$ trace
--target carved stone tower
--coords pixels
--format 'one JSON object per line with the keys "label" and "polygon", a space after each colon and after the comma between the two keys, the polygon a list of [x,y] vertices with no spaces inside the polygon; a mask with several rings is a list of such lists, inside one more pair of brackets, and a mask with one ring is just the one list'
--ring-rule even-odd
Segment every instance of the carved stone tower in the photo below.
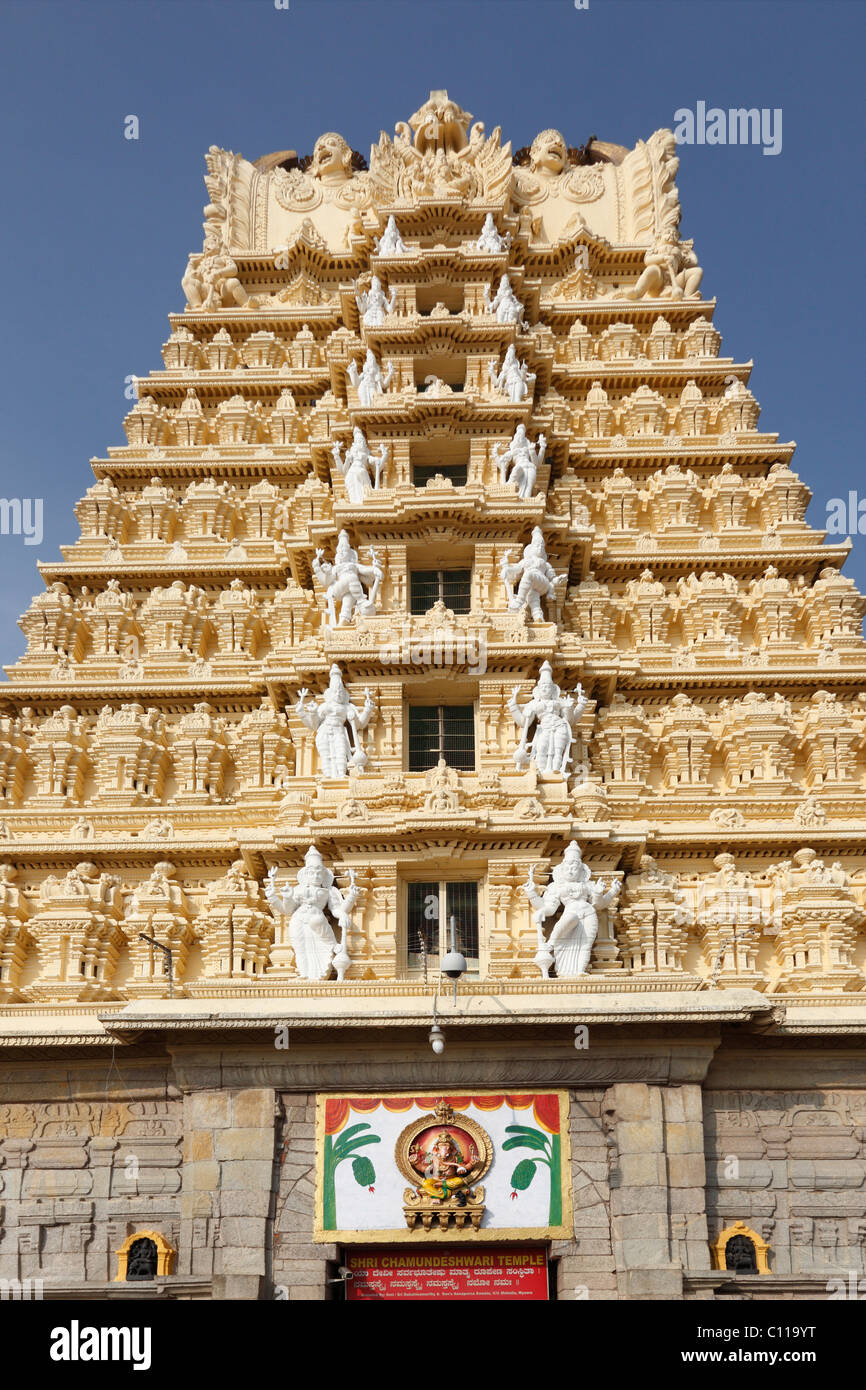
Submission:
{"label": "carved stone tower", "polygon": [[[28,650],[8,672],[0,721],[0,1049],[60,1078],[56,1101],[11,1063],[0,1101],[7,1184],[0,1224],[0,1276],[111,1284],[132,1238],[152,1240],[163,1278],[191,1295],[320,1297],[341,1244],[332,1119],[359,1098],[449,1095],[449,1115],[561,1086],[574,1162],[564,1202],[532,1230],[559,1262],[560,1295],[587,1284],[593,1297],[695,1297],[732,1279],[776,1279],[776,1295],[812,1296],[835,1268],[860,1268],[866,1224],[862,1081],[847,1051],[864,1022],[866,775],[864,600],[841,572],[847,551],[805,523],[809,491],[790,467],[794,446],[761,429],[748,364],[725,357],[692,243],[681,239],[675,138],[661,130],[631,150],[597,141],[578,151],[552,130],[516,154],[441,91],[362,159],[338,134],[322,135],[309,159],[282,152],[253,162],[214,147],[208,152],[204,250],[191,256],[159,373],[140,379],[123,446],[94,461],[95,481],[76,509],[82,535],[41,571],[46,587],[21,620]],[[497,1233],[496,1174],[505,1170],[494,1127],[484,1138],[488,1196],[458,1222],[461,1240]],[[117,1092],[92,1079],[119,1044],[127,1079]],[[466,969],[437,999],[442,958],[454,945]],[[280,1168],[276,1217],[267,1204],[275,1153],[308,1152]],[[412,1239],[454,1235],[438,1205]],[[733,1186],[721,1170],[727,1154],[742,1153],[745,1179]],[[359,1214],[344,1240],[391,1230]],[[133,1149],[144,1177],[124,1188],[122,1155]],[[298,1278],[279,1246],[311,1248]],[[748,1246],[741,1274],[724,1252],[735,1239]],[[436,1057],[427,1038],[434,1020],[447,1047]]]}

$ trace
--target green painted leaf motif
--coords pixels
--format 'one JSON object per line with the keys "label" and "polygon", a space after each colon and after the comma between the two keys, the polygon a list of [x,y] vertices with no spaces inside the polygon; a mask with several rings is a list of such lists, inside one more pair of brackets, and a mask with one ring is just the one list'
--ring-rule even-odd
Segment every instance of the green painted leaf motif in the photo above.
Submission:
{"label": "green painted leaf motif", "polygon": [[380,1136],[374,1135],[368,1135],[364,1136],[358,1136],[349,1143],[337,1147],[336,1150],[341,1160],[346,1157],[355,1149],[369,1144],[381,1142]]}
{"label": "green painted leaf motif", "polygon": [[538,1132],[529,1131],[523,1135],[514,1137],[507,1140],[501,1146],[505,1152],[516,1148],[526,1147],[543,1152],[547,1152],[547,1140]]}
{"label": "green painted leaf motif", "polygon": [[361,1122],[348,1127],[335,1136],[335,1144],[343,1144],[361,1131],[369,1129],[370,1125],[366,1122]]}
{"label": "green painted leaf motif", "polygon": [[376,1178],[375,1169],[373,1164],[367,1156],[360,1156],[355,1158],[352,1164],[352,1169],[354,1177],[359,1186],[365,1187],[369,1187],[375,1184]]}
{"label": "green painted leaf motif", "polygon": [[525,1159],[518,1163],[511,1176],[511,1187],[518,1191],[525,1191],[531,1183],[535,1175],[537,1166],[535,1160]]}

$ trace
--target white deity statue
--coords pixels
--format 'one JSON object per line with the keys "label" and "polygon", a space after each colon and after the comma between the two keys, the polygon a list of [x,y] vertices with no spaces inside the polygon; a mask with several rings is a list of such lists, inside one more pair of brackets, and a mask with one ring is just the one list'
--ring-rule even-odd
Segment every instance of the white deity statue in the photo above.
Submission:
{"label": "white deity statue", "polygon": [[[550,883],[540,894],[534,880],[535,865],[531,868],[523,888],[533,910],[533,921],[538,933],[538,952],[535,958],[544,978],[548,978],[551,965],[555,963],[557,979],[577,978],[587,973],[591,953],[598,931],[597,909],[612,906],[617,901],[621,884],[616,880],[609,890],[599,879],[593,879],[589,869],[583,862],[580,849],[576,841],[572,841],[565,850],[561,863],[553,869]],[[543,922],[562,908],[561,914],[545,942],[543,933]]]}
{"label": "white deity statue", "polygon": [[[316,579],[324,587],[330,628],[351,623],[356,611],[363,616],[374,615],[376,602],[383,575],[374,547],[368,547],[372,563],[368,566],[360,563],[357,552],[351,546],[347,532],[342,529],[339,533],[333,562],[322,562],[323,550],[317,548],[312,567]],[[341,604],[338,620],[335,606],[338,599]],[[363,591],[366,583],[368,592]]]}
{"label": "white deity statue", "polygon": [[495,445],[493,452],[493,461],[499,470],[502,484],[511,483],[516,486],[520,498],[526,500],[534,495],[538,467],[543,463],[546,449],[546,437],[543,433],[539,435],[537,446],[533,447],[528,440],[525,426],[520,423],[509,445]]}
{"label": "white deity statue", "polygon": [[517,357],[514,345],[508,347],[501,369],[497,375],[495,361],[491,360],[488,369],[492,391],[506,395],[511,403],[518,404],[524,401],[530,395],[535,383],[536,375],[530,372],[525,362],[521,363]]}
{"label": "white deity statue", "polygon": [[397,289],[393,288],[389,297],[386,296],[378,276],[373,275],[367,293],[355,291],[355,299],[362,316],[362,322],[365,327],[381,327],[384,323],[386,316],[392,314],[396,305]]}
{"label": "white deity statue", "polygon": [[[545,542],[540,527],[534,527],[529,544],[524,547],[521,559],[514,564],[510,562],[510,550],[506,551],[500,566],[500,574],[507,595],[509,611],[518,611],[528,606],[531,618],[536,621],[545,621],[541,604],[542,598],[554,598],[557,585],[566,581],[567,574],[557,576],[547,559]],[[519,580],[516,594],[514,586]]]}
{"label": "white deity statue", "polygon": [[471,248],[481,253],[496,254],[511,247],[511,233],[507,232],[504,236],[497,231],[492,214],[488,213],[485,218],[481,233],[478,239]]}
{"label": "white deity statue", "polygon": [[411,250],[405,245],[397,227],[394,215],[389,215],[385,230],[381,238],[377,239],[375,243],[375,253],[380,256],[390,256],[411,254]]}
{"label": "white deity statue", "polygon": [[383,471],[390,455],[388,446],[382,442],[378,456],[372,455],[362,430],[356,426],[353,431],[353,439],[343,460],[339,442],[333,443],[332,453],[337,469],[344,478],[346,494],[353,505],[362,505],[369,492],[380,488]]}
{"label": "white deity statue", "polygon": [[389,362],[387,372],[384,376],[372,350],[368,348],[363,365],[360,372],[355,361],[350,361],[348,365],[348,373],[351,384],[356,388],[361,406],[370,407],[376,395],[385,393],[394,375],[394,364]]}
{"label": "white deity statue", "polygon": [[512,289],[508,274],[503,274],[495,296],[491,300],[489,287],[485,286],[484,293],[484,304],[488,313],[494,314],[498,323],[519,325],[525,327],[523,306],[517,298]]}
{"label": "white deity statue", "polygon": [[[514,755],[514,761],[519,771],[523,771],[533,762],[540,774],[557,774],[566,779],[571,760],[574,730],[587,706],[588,700],[581,685],[577,685],[573,695],[563,695],[558,685],[553,681],[551,663],[545,661],[529,702],[521,709],[517,701],[518,685],[514,688],[508,706],[515,723],[521,730],[520,740]],[[531,727],[535,726],[531,742],[527,747]]]}
{"label": "white deity statue", "polygon": [[322,776],[330,778],[346,778],[350,766],[364,768],[368,761],[360,736],[368,725],[376,707],[367,687],[364,691],[364,708],[360,710],[353,706],[348,692],[344,686],[339,665],[333,664],[330,669],[328,686],[319,703],[305,704],[309,692],[306,688],[299,689],[299,699],[293,710],[305,725],[315,732],[315,744],[319,757]]}
{"label": "white deity statue", "polygon": [[[312,845],[305,855],[304,866],[298,873],[295,887],[286,886],[281,895],[276,888],[276,867],[270,868],[264,887],[265,896],[273,912],[289,916],[288,933],[298,973],[304,980],[325,980],[333,966],[340,983],[351,963],[346,948],[346,933],[352,927],[351,913],[359,894],[353,869],[349,870],[350,887],[344,896],[336,886],[333,872],[325,866],[318,850]],[[326,913],[326,908],[336,918],[341,934],[339,944]]]}

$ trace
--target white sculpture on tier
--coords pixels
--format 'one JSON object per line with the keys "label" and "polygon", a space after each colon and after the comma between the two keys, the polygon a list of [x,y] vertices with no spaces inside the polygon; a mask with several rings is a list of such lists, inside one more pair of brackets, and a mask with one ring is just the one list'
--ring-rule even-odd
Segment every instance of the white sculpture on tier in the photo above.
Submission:
{"label": "white sculpture on tier", "polygon": [[315,732],[315,744],[319,756],[322,776],[329,778],[346,778],[350,766],[364,768],[368,761],[360,735],[366,729],[376,708],[368,688],[364,690],[364,706],[360,711],[353,705],[343,682],[339,665],[333,664],[330,669],[328,686],[319,703],[305,704],[309,693],[306,688],[299,690],[299,699],[293,710],[306,726]]}
{"label": "white sculpture on tier", "polygon": [[[369,566],[361,564],[357,553],[351,546],[347,532],[343,529],[339,533],[333,562],[322,561],[323,549],[317,549],[312,567],[316,579],[324,587],[330,627],[352,623],[356,611],[364,617],[375,613],[376,602],[383,575],[374,547],[369,547],[371,562]],[[336,603],[339,599],[341,606],[338,620],[336,612]]]}
{"label": "white sculpture on tier", "polygon": [[525,326],[524,319],[524,307],[513,292],[508,274],[503,274],[495,296],[491,300],[489,287],[485,286],[484,293],[484,302],[486,310],[489,314],[494,314],[498,323],[520,325]]}
{"label": "white sculpture on tier", "polygon": [[495,392],[506,395],[512,404],[520,404],[531,394],[537,375],[529,371],[526,363],[518,360],[514,345],[508,347],[501,369],[497,375],[495,361],[491,360],[488,367],[491,389]]}
{"label": "white sculpture on tier", "polygon": [[[346,935],[352,925],[351,913],[359,894],[353,869],[349,870],[350,887],[344,896],[336,886],[333,872],[324,865],[321,853],[311,845],[305,856],[304,866],[298,873],[295,887],[286,886],[282,895],[277,892],[275,880],[277,871],[273,866],[269,871],[264,889],[271,911],[289,916],[288,933],[298,973],[304,980],[325,980],[333,966],[340,983],[351,963],[346,947]],[[326,913],[327,908],[336,919],[341,933],[339,944]]]}
{"label": "white sculpture on tier", "polygon": [[405,245],[397,227],[394,215],[389,215],[385,230],[381,238],[377,239],[375,243],[375,253],[380,256],[391,256],[411,254],[411,250]]}
{"label": "white sculpture on tier", "polygon": [[351,384],[356,388],[361,406],[365,408],[371,406],[375,396],[386,392],[394,374],[394,364],[389,362],[387,372],[384,376],[371,349],[368,347],[363,365],[359,372],[357,364],[353,359],[348,365],[348,374]]}
{"label": "white sculpture on tier", "polygon": [[355,291],[355,299],[362,316],[362,322],[365,327],[381,327],[384,323],[386,316],[392,314],[395,308],[397,293],[396,287],[392,289],[390,297],[386,296],[378,276],[373,274],[368,292],[361,292]]}
{"label": "white sculpture on tier", "polygon": [[[577,685],[573,695],[563,695],[558,685],[553,681],[551,663],[545,661],[529,702],[521,709],[517,701],[518,685],[514,688],[508,706],[516,724],[521,730],[520,740],[514,755],[514,761],[519,771],[524,771],[532,761],[541,774],[555,773],[566,779],[571,760],[574,730],[587,706],[588,700],[581,685]],[[535,726],[531,743],[527,747],[531,727]]]}
{"label": "white sculpture on tier", "polygon": [[[507,446],[495,445],[493,452],[493,461],[499,470],[502,484],[511,483],[516,486],[520,498],[526,500],[534,496],[538,467],[543,463],[546,449],[546,438],[543,433],[539,435],[537,446],[533,447],[528,440],[525,427],[522,423],[517,426],[515,434]],[[507,472],[509,463],[512,468]]]}
{"label": "white sculpture on tier", "polygon": [[361,505],[370,491],[380,489],[383,471],[390,455],[388,446],[382,442],[378,456],[374,456],[369,449],[364,433],[356,426],[353,430],[353,439],[343,460],[339,441],[333,444],[332,453],[337,469],[344,479],[347,497],[352,504]]}
{"label": "white sculpture on tier", "polygon": [[[541,603],[542,598],[554,598],[557,585],[566,581],[567,574],[557,575],[548,561],[543,535],[539,527],[534,527],[529,544],[524,547],[521,559],[512,565],[510,561],[510,550],[506,551],[500,566],[500,575],[507,595],[509,611],[519,611],[525,607],[529,608],[531,618],[536,621],[545,621]],[[518,586],[516,592],[514,588],[516,582]]]}
{"label": "white sculpture on tier", "polygon": [[[558,979],[577,978],[587,973],[591,953],[598,931],[597,909],[612,906],[617,900],[621,886],[618,880],[607,890],[601,880],[592,878],[589,868],[584,864],[577,841],[572,841],[565,850],[561,863],[553,869],[550,884],[540,893],[534,881],[535,865],[530,869],[527,880],[523,887],[533,910],[533,922],[538,932],[538,949],[535,960],[545,979],[549,978],[550,967],[555,964]],[[562,913],[545,942],[543,931],[543,922],[561,908]]]}
{"label": "white sculpture on tier", "polygon": [[477,241],[473,244],[472,249],[481,253],[496,254],[510,248],[512,238],[510,231],[502,235],[496,229],[492,213],[488,213],[485,217],[481,233]]}

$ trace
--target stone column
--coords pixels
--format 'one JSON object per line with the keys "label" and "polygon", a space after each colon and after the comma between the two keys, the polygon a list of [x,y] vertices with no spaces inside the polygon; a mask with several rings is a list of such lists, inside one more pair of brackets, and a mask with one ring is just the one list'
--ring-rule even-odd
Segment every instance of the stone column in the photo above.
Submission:
{"label": "stone column", "polygon": [[617,1279],[611,1242],[611,1223],[608,1208],[609,1155],[602,1114],[605,1093],[580,1090],[572,1094],[570,1112],[570,1140],[572,1163],[572,1195],[574,1207],[574,1240],[553,1243],[551,1253],[560,1259],[558,1298],[562,1300],[604,1300],[616,1298]]}
{"label": "stone column", "polygon": [[680,1299],[682,1295],[682,1269],[672,1258],[671,1251],[663,1087],[642,1083],[620,1083],[610,1087],[605,1098],[606,1132],[616,1145],[611,1148],[611,1223],[619,1298],[630,1300]]}
{"label": "stone column", "polygon": [[182,1223],[181,1240],[182,1266],[178,1272],[202,1275],[212,1272],[214,1299],[258,1299],[265,1293],[266,1263],[275,1156],[275,1093],[270,1087],[235,1091],[205,1090],[187,1094],[184,1099],[185,1146],[181,1203]]}
{"label": "stone column", "polygon": [[704,1136],[702,1090],[698,1084],[665,1087],[663,1093],[668,1189],[669,1193],[673,1259],[680,1261],[685,1269],[707,1271],[711,1268],[706,1211],[706,1164],[704,1152]]}

